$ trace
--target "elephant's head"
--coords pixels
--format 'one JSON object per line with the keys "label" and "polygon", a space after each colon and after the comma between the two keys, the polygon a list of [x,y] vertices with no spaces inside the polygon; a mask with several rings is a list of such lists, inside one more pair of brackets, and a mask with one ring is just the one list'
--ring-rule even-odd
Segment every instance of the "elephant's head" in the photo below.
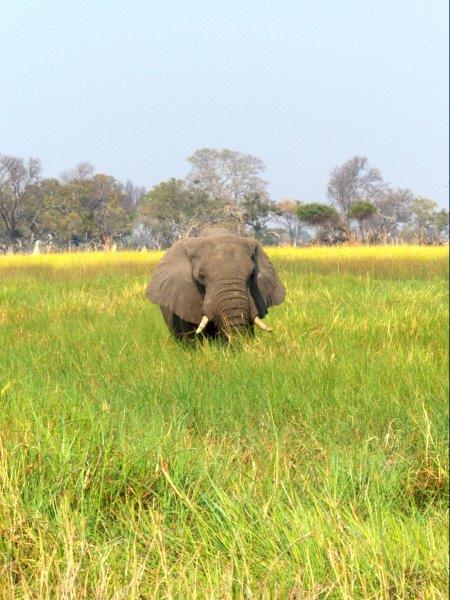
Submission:
{"label": "elephant's head", "polygon": [[165,255],[157,267],[147,288],[147,292],[149,300],[171,311],[185,321],[198,325],[197,333],[203,330],[208,322],[214,324],[216,330],[223,331],[231,327],[251,326],[255,323],[263,329],[270,330],[261,320],[268,313],[268,307],[282,303],[285,296],[285,290],[267,256],[259,243],[254,240],[221,231],[195,238],[187,238],[175,244]]}

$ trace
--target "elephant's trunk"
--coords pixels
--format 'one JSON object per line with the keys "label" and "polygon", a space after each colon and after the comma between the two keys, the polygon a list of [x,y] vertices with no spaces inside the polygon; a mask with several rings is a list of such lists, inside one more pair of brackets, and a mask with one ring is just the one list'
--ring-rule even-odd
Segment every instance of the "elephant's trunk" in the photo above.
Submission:
{"label": "elephant's trunk", "polygon": [[214,319],[219,329],[224,329],[245,326],[251,324],[254,318],[249,291],[248,291],[245,278],[241,278],[236,276],[225,277],[222,275],[214,283],[211,291],[211,295]]}

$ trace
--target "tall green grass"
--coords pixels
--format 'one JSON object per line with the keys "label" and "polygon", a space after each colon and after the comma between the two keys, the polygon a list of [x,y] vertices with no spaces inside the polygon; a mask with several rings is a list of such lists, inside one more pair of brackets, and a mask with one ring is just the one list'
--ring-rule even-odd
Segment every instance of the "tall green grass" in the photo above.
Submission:
{"label": "tall green grass", "polygon": [[439,598],[447,596],[447,248],[371,248],[273,250],[270,254],[288,290],[287,302],[271,310],[268,320],[275,332],[237,341],[228,348],[212,342],[186,348],[170,339],[157,307],[148,303],[142,292],[161,253],[122,253],[0,258],[0,598],[131,598],[287,599],[340,598]]}

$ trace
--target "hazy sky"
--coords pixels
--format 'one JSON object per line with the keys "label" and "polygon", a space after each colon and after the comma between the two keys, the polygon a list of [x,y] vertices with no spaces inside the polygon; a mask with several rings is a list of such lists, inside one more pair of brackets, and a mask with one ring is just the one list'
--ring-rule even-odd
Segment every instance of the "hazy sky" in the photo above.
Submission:
{"label": "hazy sky", "polygon": [[149,187],[170,176],[184,177],[189,168],[184,159],[200,147],[226,147],[259,156],[267,166],[266,174],[274,200],[287,196],[307,201],[325,201],[329,169],[356,154],[366,155],[392,185],[407,188],[446,204],[448,191],[448,9],[446,0],[239,0],[122,0],[57,0],[0,0],[0,153],[41,157],[47,176],[54,176],[84,160],[90,160],[98,170]]}

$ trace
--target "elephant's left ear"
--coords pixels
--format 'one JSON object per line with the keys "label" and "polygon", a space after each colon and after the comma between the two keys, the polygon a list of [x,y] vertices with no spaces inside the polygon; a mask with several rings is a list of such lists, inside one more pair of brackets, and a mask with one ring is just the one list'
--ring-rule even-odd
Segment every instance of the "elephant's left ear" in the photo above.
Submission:
{"label": "elephant's left ear", "polygon": [[176,243],[168,250],[157,266],[147,287],[147,296],[150,301],[166,308],[188,322],[198,324],[202,317],[203,298],[193,279],[190,255],[195,248],[198,239],[190,238]]}
{"label": "elephant's left ear", "polygon": [[257,266],[256,284],[267,307],[275,305],[281,304],[285,298],[286,292],[285,288],[281,282],[272,264],[260,244],[256,242],[253,252],[253,258]]}

